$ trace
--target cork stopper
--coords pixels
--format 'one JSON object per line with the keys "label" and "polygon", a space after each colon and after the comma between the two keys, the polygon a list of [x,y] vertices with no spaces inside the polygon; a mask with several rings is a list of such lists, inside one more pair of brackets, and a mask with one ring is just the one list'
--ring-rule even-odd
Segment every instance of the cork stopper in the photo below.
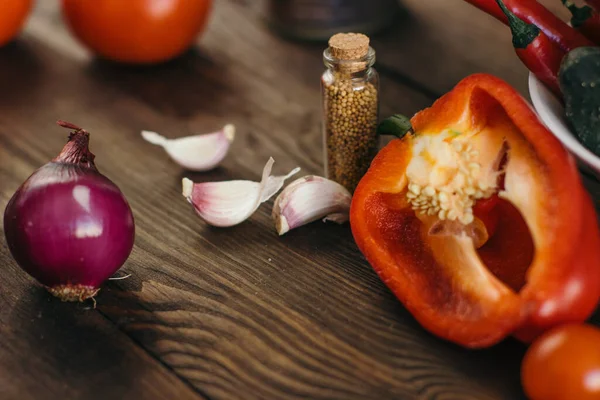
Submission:
{"label": "cork stopper", "polygon": [[339,33],[332,36],[329,40],[329,49],[332,56],[341,60],[355,60],[363,58],[368,54],[369,46],[369,39],[366,35],[358,33]]}

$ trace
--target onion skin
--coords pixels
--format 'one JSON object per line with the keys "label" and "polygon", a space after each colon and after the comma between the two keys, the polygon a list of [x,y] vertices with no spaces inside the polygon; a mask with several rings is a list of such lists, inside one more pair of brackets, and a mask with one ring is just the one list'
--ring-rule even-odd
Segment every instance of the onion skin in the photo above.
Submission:
{"label": "onion skin", "polygon": [[65,301],[82,301],[93,296],[98,292],[100,285],[116,272],[128,258],[134,245],[135,229],[133,215],[127,200],[116,185],[97,170],[94,164],[94,156],[88,149],[89,133],[70,124],[58,123],[63,126],[76,129],[71,135],[69,141],[59,156],[33,173],[19,188],[8,203],[4,216],[4,229],[9,249],[19,266],[47,288],[54,295]]}

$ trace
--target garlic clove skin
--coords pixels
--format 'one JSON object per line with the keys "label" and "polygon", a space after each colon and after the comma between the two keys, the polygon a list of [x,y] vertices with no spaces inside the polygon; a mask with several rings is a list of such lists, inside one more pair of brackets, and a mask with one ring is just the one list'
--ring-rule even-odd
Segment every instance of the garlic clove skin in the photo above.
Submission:
{"label": "garlic clove skin", "polygon": [[342,224],[348,221],[349,219],[349,214],[348,212],[344,213],[343,212],[341,213],[336,213],[330,214],[323,218],[323,222],[334,222],[338,224]]}
{"label": "garlic clove skin", "polygon": [[195,211],[204,221],[213,226],[222,227],[228,227],[236,225],[248,219],[258,208],[264,202],[268,200],[282,188],[285,180],[297,173],[301,168],[296,168],[284,176],[271,176],[272,167],[274,163],[274,159],[270,157],[263,170],[261,182],[256,182],[244,180],[237,180],[217,182],[195,183],[185,177],[182,181],[182,194],[194,207]]}
{"label": "garlic clove skin", "polygon": [[352,196],[348,190],[338,183],[319,176],[310,175],[298,179],[288,185],[280,194],[275,201],[272,214],[278,234],[282,235],[290,230],[317,220],[330,221],[340,224],[348,221],[351,201]]}
{"label": "garlic clove skin", "polygon": [[206,134],[189,136],[175,139],[168,139],[155,132],[145,130],[141,132],[142,137],[150,143],[163,147],[169,156],[178,164],[184,168],[193,171],[207,171],[217,167],[227,154],[231,144],[235,137],[235,127],[231,124],[227,124],[219,131]]}

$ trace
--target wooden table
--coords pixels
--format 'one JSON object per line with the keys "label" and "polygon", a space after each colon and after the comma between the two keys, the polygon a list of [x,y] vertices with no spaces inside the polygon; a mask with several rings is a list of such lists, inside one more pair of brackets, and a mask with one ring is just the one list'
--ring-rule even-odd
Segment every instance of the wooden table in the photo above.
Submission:
{"label": "wooden table", "polygon": [[[284,41],[266,28],[259,3],[239,0],[218,0],[210,24],[195,49],[176,61],[153,68],[127,68],[96,60],[74,41],[63,24],[55,1],[41,1],[19,40],[0,51],[0,209],[31,172],[55,156],[65,143],[65,132],[53,123],[60,118],[82,125],[92,133],[92,147],[99,169],[118,184],[131,203],[137,222],[136,248],[121,271],[132,278],[108,283],[97,298],[98,305],[62,303],[52,298],[14,264],[3,239],[0,246],[0,399],[388,399],[520,399],[519,364],[525,347],[511,339],[489,350],[468,351],[437,339],[423,330],[385,287],[355,247],[348,226],[332,226],[318,222],[278,237],[270,217],[272,201],[260,208],[251,219],[232,229],[214,229],[201,222],[181,195],[181,177],[197,180],[258,179],[264,162],[272,155],[276,174],[300,166],[304,174],[322,174],[319,83],[323,45]],[[373,40],[382,79],[382,116],[398,111],[409,115],[428,105],[467,74],[488,71],[506,80],[526,94],[526,71],[514,54],[505,27],[458,0],[401,0],[408,12],[392,31]],[[142,141],[140,131],[148,128],[173,137],[214,130],[226,123],[235,123],[239,133],[223,166],[208,174],[182,172],[161,150]],[[588,181],[596,200],[600,198],[600,189]],[[545,1],[559,11],[559,1]]]}

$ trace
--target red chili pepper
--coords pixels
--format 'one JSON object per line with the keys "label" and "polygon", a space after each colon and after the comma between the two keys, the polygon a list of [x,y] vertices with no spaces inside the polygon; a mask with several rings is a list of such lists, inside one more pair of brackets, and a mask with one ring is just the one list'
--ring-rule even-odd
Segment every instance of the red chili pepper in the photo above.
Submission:
{"label": "red chili pepper", "polygon": [[569,9],[572,14],[571,25],[584,35],[589,39],[600,45],[600,14],[592,8],[588,6],[579,7],[567,0],[562,0],[563,4]]}
{"label": "red chili pepper", "polygon": [[506,7],[502,0],[496,0],[499,7],[507,17],[512,34],[512,41],[517,55],[526,66],[532,72],[549,88],[560,98],[562,98],[557,76],[564,54],[560,48],[554,43],[536,26],[525,22],[521,20],[512,12]]}
{"label": "red chili pepper", "polygon": [[587,4],[588,4],[597,11],[600,11],[600,0],[585,0]]}
{"label": "red chili pepper", "polygon": [[[505,2],[508,9],[524,21],[537,26],[552,41],[559,45],[562,50],[566,52],[578,47],[589,46],[594,46],[594,43],[577,31],[570,27],[559,18],[546,8],[535,0],[506,0]],[[464,0],[493,16],[508,25],[508,20],[498,5],[495,0]],[[600,0],[595,0],[595,2],[600,2]]]}
{"label": "red chili pepper", "polygon": [[498,6],[494,0],[464,0],[467,2],[494,17],[508,26],[508,20],[506,16]]}

